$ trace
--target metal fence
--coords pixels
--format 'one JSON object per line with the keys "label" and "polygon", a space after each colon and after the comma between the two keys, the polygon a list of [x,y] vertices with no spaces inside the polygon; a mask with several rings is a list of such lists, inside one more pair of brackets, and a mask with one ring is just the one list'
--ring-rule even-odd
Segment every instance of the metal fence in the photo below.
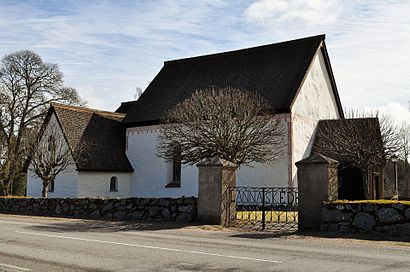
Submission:
{"label": "metal fence", "polygon": [[253,229],[258,230],[284,230],[289,231],[297,230],[298,224],[298,193],[297,188],[279,187],[229,187],[226,194],[226,203],[225,207],[228,219],[227,226]]}

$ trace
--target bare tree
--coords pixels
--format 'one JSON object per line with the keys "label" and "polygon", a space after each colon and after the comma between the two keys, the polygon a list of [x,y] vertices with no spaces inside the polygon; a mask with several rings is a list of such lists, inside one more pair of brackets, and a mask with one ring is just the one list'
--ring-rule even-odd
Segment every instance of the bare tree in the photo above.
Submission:
{"label": "bare tree", "polygon": [[51,183],[54,183],[56,176],[61,172],[67,169],[69,165],[74,163],[74,159],[68,145],[57,124],[50,124],[38,138],[32,150],[30,166],[31,169],[36,176],[42,179],[43,182],[42,197],[48,197],[48,190]]}
{"label": "bare tree", "polygon": [[175,156],[175,150],[177,149],[183,164],[193,165],[202,161],[207,158],[217,157],[239,165],[248,165],[253,162],[264,163],[271,162],[280,157],[284,146],[284,126],[274,115],[266,100],[254,93],[226,87],[219,89],[212,87],[207,89],[197,91],[189,98],[178,104],[168,111],[162,121],[162,132],[159,138],[158,155],[169,161]]}
{"label": "bare tree", "polygon": [[364,110],[350,109],[346,111],[345,117],[350,118],[377,118],[379,121],[380,130],[383,143],[383,147],[386,159],[389,160],[393,156],[397,156],[401,149],[401,142],[399,134],[400,128],[397,123],[393,120],[391,116],[385,113],[383,113],[377,110]]}
{"label": "bare tree", "polygon": [[82,103],[75,89],[69,88],[63,86],[63,75],[56,64],[47,63],[43,62],[40,56],[31,51],[18,51],[5,56],[2,60],[0,68],[0,136],[2,152],[0,153],[3,157],[0,160],[0,178],[3,195],[11,194],[12,183],[14,179],[19,172],[24,170],[24,162],[27,155],[25,146],[32,133],[36,133],[47,110],[49,103],[53,101],[58,101],[70,104],[80,104]]}
{"label": "bare tree", "polygon": [[384,144],[380,130],[379,122],[377,118],[355,118],[353,119],[325,120],[321,120],[318,125],[315,136],[315,140],[313,148],[314,152],[320,153],[338,161],[345,167],[355,167],[360,169],[362,173],[363,187],[365,193],[365,197],[368,198],[368,170],[380,168],[384,167],[386,160],[384,150]]}
{"label": "bare tree", "polygon": [[314,151],[330,157],[348,166],[355,167],[366,170],[382,166],[385,164],[385,157],[383,151],[383,143],[381,138],[378,120],[374,118],[356,118],[354,119],[326,120],[320,121],[315,135]]}
{"label": "bare tree", "polygon": [[83,140],[75,146],[70,148],[58,124],[49,122],[47,126],[42,128],[35,140],[32,147],[29,152],[30,156],[30,169],[34,174],[34,176],[39,177],[43,182],[42,196],[46,198],[50,184],[55,182],[57,175],[66,170],[70,165],[74,165],[76,161],[80,161],[80,159],[84,162],[84,156],[80,156],[89,150],[88,146]]}
{"label": "bare tree", "polygon": [[403,160],[408,161],[410,160],[410,124],[408,123],[403,123],[401,127],[399,132],[399,136],[401,141],[401,154],[400,156]]}
{"label": "bare tree", "polygon": [[134,97],[135,100],[138,100],[141,95],[142,95],[144,91],[140,86],[139,88],[137,85],[136,90]]}
{"label": "bare tree", "polygon": [[403,123],[400,129],[399,135],[401,142],[401,148],[400,157],[404,162],[405,185],[406,195],[408,197],[410,197],[410,189],[409,166],[408,166],[410,162],[410,124],[408,123]]}

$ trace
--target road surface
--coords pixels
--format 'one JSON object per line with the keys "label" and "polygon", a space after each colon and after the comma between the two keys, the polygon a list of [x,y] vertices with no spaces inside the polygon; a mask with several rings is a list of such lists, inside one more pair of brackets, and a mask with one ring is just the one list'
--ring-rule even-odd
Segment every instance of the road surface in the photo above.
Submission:
{"label": "road surface", "polygon": [[410,243],[368,241],[355,239],[325,238],[296,235],[281,236],[261,233],[244,233],[225,229],[215,230],[207,230],[202,227],[183,227],[175,225],[132,223],[49,218],[41,218],[6,215],[0,215],[0,271],[211,271],[362,271],[410,271]]}

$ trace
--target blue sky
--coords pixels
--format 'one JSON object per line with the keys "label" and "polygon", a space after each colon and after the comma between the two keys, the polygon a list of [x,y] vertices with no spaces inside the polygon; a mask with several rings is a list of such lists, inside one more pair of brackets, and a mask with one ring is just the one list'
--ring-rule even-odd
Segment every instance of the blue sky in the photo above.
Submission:
{"label": "blue sky", "polygon": [[21,1],[10,1],[0,0],[0,56],[22,49],[30,49],[41,55],[44,61],[58,63],[65,76],[66,85],[76,88],[90,107],[113,110],[123,101],[132,100],[137,86],[145,88],[163,65],[163,61],[254,46],[325,33],[327,37],[326,41],[339,91],[344,107],[376,107],[389,112],[400,120],[410,120],[409,104],[410,92],[410,1],[293,0],[215,1],[173,1],[169,0],[147,1]]}

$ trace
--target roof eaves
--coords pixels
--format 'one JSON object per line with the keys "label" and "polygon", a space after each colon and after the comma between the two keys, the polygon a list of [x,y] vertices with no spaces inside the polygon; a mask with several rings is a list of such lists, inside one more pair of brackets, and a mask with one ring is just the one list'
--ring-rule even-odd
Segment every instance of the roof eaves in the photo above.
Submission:
{"label": "roof eaves", "polygon": [[55,107],[52,102],[50,109],[51,110],[52,108],[52,110],[55,114],[57,122],[62,132],[64,138],[70,150],[71,155],[77,168],[78,168],[79,164],[77,160],[76,161],[76,156],[74,155],[74,151],[72,146],[69,141],[66,135],[66,133],[63,126],[62,125],[60,119],[56,110],[55,111]]}
{"label": "roof eaves", "polygon": [[303,85],[312,66],[314,61],[315,57],[319,51],[321,47],[324,42],[324,40],[322,40],[312,57],[309,63],[309,65],[305,71],[303,78],[300,83],[297,91],[290,105],[290,109],[294,107],[293,106],[297,98],[298,97]]}
{"label": "roof eaves", "polygon": [[100,115],[107,116],[111,116],[115,117],[124,118],[125,116],[125,114],[123,113],[119,113],[107,111],[100,110],[83,107],[79,106],[67,105],[59,103],[53,102],[52,101],[51,106],[68,110],[77,111],[75,112],[94,113]]}
{"label": "roof eaves", "polygon": [[337,87],[333,72],[330,61],[330,58],[326,48],[326,45],[323,41],[323,45],[321,49],[322,51],[323,56],[325,60],[326,67],[328,71],[328,74],[329,76],[336,101],[338,107],[340,118],[343,119],[345,118],[342,105],[341,102]]}

